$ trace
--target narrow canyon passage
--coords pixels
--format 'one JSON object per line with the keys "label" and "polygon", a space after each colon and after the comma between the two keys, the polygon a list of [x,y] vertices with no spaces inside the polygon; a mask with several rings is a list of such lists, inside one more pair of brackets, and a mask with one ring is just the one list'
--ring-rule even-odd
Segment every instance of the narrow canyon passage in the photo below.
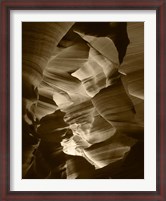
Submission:
{"label": "narrow canyon passage", "polygon": [[144,179],[144,22],[23,22],[22,25],[22,178],[28,179]]}

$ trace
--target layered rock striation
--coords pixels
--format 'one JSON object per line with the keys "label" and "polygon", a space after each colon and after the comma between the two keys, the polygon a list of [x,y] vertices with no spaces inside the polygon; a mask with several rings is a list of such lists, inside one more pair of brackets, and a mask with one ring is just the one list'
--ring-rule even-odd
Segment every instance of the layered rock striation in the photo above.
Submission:
{"label": "layered rock striation", "polygon": [[120,178],[144,178],[144,152],[143,148],[144,138],[144,36],[144,24],[139,22],[132,23],[118,22],[98,22],[40,23],[28,23],[24,22],[22,31],[23,35],[23,112],[22,116],[23,126],[23,149],[23,178],[71,179]]}

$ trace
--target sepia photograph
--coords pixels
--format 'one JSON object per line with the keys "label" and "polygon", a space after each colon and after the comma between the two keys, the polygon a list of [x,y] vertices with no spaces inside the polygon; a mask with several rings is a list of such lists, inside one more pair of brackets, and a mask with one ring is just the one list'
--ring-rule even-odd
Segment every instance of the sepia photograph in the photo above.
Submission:
{"label": "sepia photograph", "polygon": [[144,22],[113,22],[22,22],[22,179],[144,179]]}

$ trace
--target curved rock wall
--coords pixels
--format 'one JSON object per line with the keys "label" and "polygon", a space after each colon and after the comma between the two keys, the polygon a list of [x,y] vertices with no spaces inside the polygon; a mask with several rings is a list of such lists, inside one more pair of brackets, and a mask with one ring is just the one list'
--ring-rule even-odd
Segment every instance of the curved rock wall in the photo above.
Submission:
{"label": "curved rock wall", "polygon": [[[44,178],[75,179],[79,178],[83,179],[104,178],[144,178],[143,172],[144,166],[143,160],[144,154],[142,143],[144,139],[144,55],[144,41],[143,39],[144,27],[143,23],[108,22],[102,23],[81,22],[73,23],[46,23],[23,23],[23,105],[23,178]],[[139,170],[137,175],[134,174],[136,165],[131,163],[133,162],[132,154],[137,158],[137,165]],[[124,166],[124,171],[120,170]],[[139,148],[143,151],[138,152]],[[126,166],[131,170],[129,172]]]}

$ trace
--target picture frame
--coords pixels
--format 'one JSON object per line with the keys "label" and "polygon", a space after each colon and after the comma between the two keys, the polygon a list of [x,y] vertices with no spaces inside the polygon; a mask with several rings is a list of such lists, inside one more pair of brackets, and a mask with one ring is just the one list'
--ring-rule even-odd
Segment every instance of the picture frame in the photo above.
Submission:
{"label": "picture frame", "polygon": [[[164,67],[166,63],[165,54],[166,54],[165,47],[165,37],[166,29],[164,20],[166,15],[166,4],[165,0],[129,1],[114,1],[110,0],[90,2],[86,0],[77,2],[72,0],[68,1],[67,0],[61,1],[30,1],[26,0],[22,1],[16,1],[2,1],[1,4],[1,66],[0,73],[1,77],[0,81],[1,91],[1,100],[0,104],[1,110],[1,152],[0,156],[1,162],[1,200],[7,201],[8,200],[44,200],[42,201],[51,200],[120,200],[149,200],[162,201],[166,199],[165,185],[166,177],[165,171],[166,167],[166,160],[165,153],[166,155],[165,136],[165,108],[164,104],[165,96],[165,85],[164,78],[165,74]],[[10,95],[10,71],[11,73],[10,65],[10,11],[13,10],[134,10],[156,10],[156,38],[157,46],[156,51],[157,55],[156,66],[156,109],[157,107],[156,116],[156,147],[157,145],[156,154],[156,191],[53,191],[10,191],[10,173],[12,168],[10,165],[10,151],[11,147],[10,140],[10,115],[11,107],[10,102],[12,97]]]}

